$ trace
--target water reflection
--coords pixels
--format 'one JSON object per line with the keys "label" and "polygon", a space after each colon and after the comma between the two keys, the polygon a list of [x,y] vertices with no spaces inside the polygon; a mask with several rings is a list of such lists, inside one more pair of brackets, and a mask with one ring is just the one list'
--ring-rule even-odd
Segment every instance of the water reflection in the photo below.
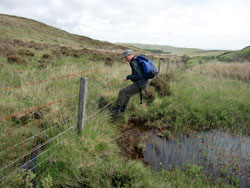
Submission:
{"label": "water reflection", "polygon": [[240,187],[250,187],[250,138],[245,136],[237,137],[233,136],[226,132],[220,131],[214,132],[199,133],[188,138],[187,137],[181,138],[174,140],[167,140],[160,138],[156,136],[151,132],[147,137],[146,142],[146,147],[143,153],[144,157],[144,160],[154,167],[157,168],[169,168],[169,166],[181,166],[184,164],[195,164],[203,167],[205,171],[217,177],[224,176],[230,177],[232,174],[240,178]]}

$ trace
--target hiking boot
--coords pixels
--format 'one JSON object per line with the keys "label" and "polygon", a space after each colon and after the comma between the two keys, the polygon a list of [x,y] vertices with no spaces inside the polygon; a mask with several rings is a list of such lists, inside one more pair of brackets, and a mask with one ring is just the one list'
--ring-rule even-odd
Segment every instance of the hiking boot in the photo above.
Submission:
{"label": "hiking boot", "polygon": [[126,112],[127,105],[123,105],[121,108],[121,112],[124,113]]}
{"label": "hiking boot", "polygon": [[121,112],[122,107],[118,105],[117,105],[111,113],[112,116],[118,116],[122,113]]}

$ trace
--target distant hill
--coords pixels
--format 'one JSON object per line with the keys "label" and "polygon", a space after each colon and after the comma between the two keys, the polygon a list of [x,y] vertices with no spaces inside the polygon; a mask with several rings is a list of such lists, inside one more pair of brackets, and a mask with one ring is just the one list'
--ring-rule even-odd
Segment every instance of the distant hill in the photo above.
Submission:
{"label": "distant hill", "polygon": [[243,50],[228,52],[224,53],[218,56],[218,60],[223,61],[229,61],[227,62],[235,61],[239,61],[237,62],[244,61],[250,61],[250,46],[248,46],[242,49]]}
{"label": "distant hill", "polygon": [[21,17],[0,14],[0,40],[6,39],[11,40],[16,39],[21,40],[27,42],[33,41],[37,43],[43,43],[54,44],[64,46],[68,46],[76,48],[78,47],[81,48],[83,47],[88,48],[94,47],[92,48],[109,49],[124,49],[124,47],[114,44],[107,42],[96,40],[83,36],[72,34],[67,32],[45,24],[34,20]]}
{"label": "distant hill", "polygon": [[150,52],[154,53],[158,53],[176,55],[181,55],[186,54],[192,56],[197,56],[214,55],[218,55],[227,52],[226,50],[205,50],[194,48],[190,48],[176,47],[168,45],[154,45],[148,44],[130,43],[118,43],[124,45],[131,46],[143,49]]}

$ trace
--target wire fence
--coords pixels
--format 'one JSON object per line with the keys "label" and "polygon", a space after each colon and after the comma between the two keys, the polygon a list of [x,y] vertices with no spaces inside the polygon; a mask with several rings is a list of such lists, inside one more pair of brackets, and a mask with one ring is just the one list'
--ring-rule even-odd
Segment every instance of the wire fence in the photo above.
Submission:
{"label": "wire fence", "polygon": [[[0,123],[4,123],[6,133],[1,132],[0,159],[0,185],[4,186],[8,184],[8,178],[20,169],[30,170],[38,175],[33,181],[39,180],[40,173],[44,167],[44,163],[48,162],[49,159],[57,153],[53,149],[62,143],[64,137],[77,133],[76,128],[76,113],[77,105],[74,101],[78,99],[78,95],[71,95],[60,99],[54,100],[48,103],[31,107],[15,113],[0,117]],[[93,73],[108,68],[107,66],[105,67],[95,68],[86,70],[76,73],[69,74],[47,79],[14,86],[7,87],[0,89],[0,92],[10,91],[19,88],[41,84],[46,82],[81,76],[82,74]],[[41,117],[28,118],[22,125],[17,126],[13,126],[15,118],[23,117],[39,110],[54,106],[61,105],[57,111],[53,112],[49,112]],[[89,121],[96,115],[111,105],[111,102],[98,109],[98,105],[94,106],[89,106],[88,111],[90,111],[85,121]],[[98,87],[95,87],[94,90],[103,90],[117,83],[121,83],[121,81],[114,81]],[[69,106],[64,104],[72,104]]]}
{"label": "wire fence", "polygon": [[[44,167],[44,163],[48,162],[49,159],[57,153],[52,149],[64,142],[63,138],[77,133],[77,129],[76,115],[77,105],[75,102],[79,95],[71,95],[40,105],[31,107],[27,109],[1,117],[0,118],[0,123],[4,123],[5,126],[1,135],[0,142],[1,140],[0,151],[0,185],[3,186],[8,184],[8,177],[9,177],[20,169],[30,170],[38,174],[34,181],[38,180]],[[10,91],[15,89],[44,83],[68,78],[76,78],[85,74],[94,73],[109,67],[100,67],[98,68],[91,69],[47,79],[14,86],[7,87],[0,89],[0,92]],[[88,113],[85,122],[89,121],[100,112],[110,107],[113,102],[102,101],[94,105],[91,102],[87,109]],[[16,118],[25,116],[43,109],[61,104],[55,112],[49,112],[45,115],[33,114],[33,117],[25,119],[23,124],[16,126],[15,124]],[[122,81],[116,80],[98,87],[96,86],[92,89],[102,91],[108,88],[108,92],[114,93],[118,90],[116,86],[123,86]],[[169,65],[169,60],[167,66],[165,69],[168,71]]]}

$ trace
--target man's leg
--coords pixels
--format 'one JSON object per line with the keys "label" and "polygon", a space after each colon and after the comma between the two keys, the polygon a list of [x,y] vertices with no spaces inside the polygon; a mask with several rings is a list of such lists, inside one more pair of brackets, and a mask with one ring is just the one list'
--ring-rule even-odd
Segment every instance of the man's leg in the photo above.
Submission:
{"label": "man's leg", "polygon": [[122,107],[123,106],[128,104],[130,97],[137,93],[139,93],[139,89],[137,84],[134,83],[126,87],[121,90],[120,90],[117,101],[117,105]]}
{"label": "man's leg", "polygon": [[[119,91],[119,93],[117,101],[117,105],[114,111],[115,114],[120,114],[120,112],[125,112],[127,106],[132,95],[133,96],[135,94],[140,92],[137,84],[134,83],[126,87]],[[141,90],[144,90],[146,88],[147,84],[146,84],[142,86],[141,85]]]}

